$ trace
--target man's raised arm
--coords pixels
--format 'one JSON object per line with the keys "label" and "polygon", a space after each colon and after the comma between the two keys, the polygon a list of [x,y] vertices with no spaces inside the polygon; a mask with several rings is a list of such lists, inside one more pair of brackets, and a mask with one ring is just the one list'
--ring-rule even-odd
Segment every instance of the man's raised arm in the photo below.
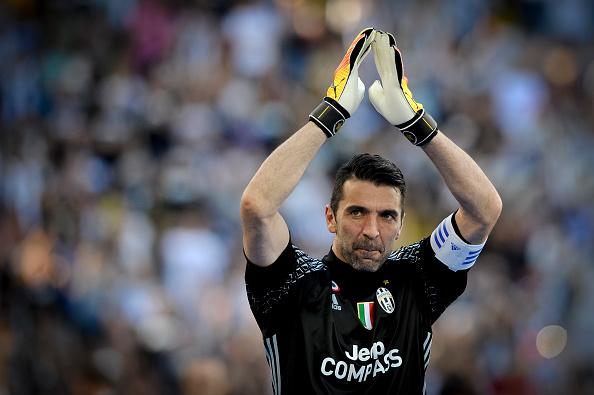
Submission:
{"label": "man's raised arm", "polygon": [[375,31],[369,28],[359,33],[349,48],[335,72],[333,81],[324,99],[309,116],[309,122],[273,151],[263,163],[244,191],[241,200],[240,210],[243,233],[243,243],[245,254],[250,261],[259,266],[268,266],[278,258],[289,241],[289,234],[287,225],[279,212],[280,207],[300,180],[309,164],[327,138],[332,137],[340,128],[346,119],[357,109],[364,95],[365,87],[358,75],[359,65],[370,50]]}
{"label": "man's raised arm", "polygon": [[438,133],[432,141],[423,147],[426,153],[432,161],[444,179],[449,189],[460,205],[460,209],[456,213],[455,220],[462,236],[471,244],[480,244],[484,242],[499,218],[502,208],[502,201],[494,186],[472,158],[442,133]]}
{"label": "man's raised arm", "polygon": [[437,129],[437,124],[425,110],[422,105],[414,100],[404,73],[401,53],[396,46],[395,38],[391,34],[378,31],[372,46],[377,69],[382,82],[375,81],[369,89],[370,100],[377,111],[391,123],[400,129],[410,142],[423,148],[442,176],[448,187],[460,205],[460,209],[456,213],[454,223],[462,237],[467,243],[478,246],[484,242],[494,226],[502,210],[502,202],[496,190],[488,178],[472,158]]}
{"label": "man's raised arm", "polygon": [[327,138],[313,122],[309,122],[277,148],[272,153],[263,163],[244,191],[241,200],[240,210],[243,230],[243,244],[246,255],[251,262],[261,266],[267,266],[275,261],[288,243],[289,237],[287,225],[278,211],[281,205],[295,187],[303,175],[307,167],[321,146]]}

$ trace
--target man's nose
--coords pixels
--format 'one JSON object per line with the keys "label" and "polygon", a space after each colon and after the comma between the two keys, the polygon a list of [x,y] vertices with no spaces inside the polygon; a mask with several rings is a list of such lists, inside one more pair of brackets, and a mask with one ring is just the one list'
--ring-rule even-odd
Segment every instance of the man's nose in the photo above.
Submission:
{"label": "man's nose", "polygon": [[377,216],[373,215],[369,215],[366,220],[364,226],[363,231],[363,235],[370,239],[374,239],[378,237],[379,235],[379,231],[377,219]]}

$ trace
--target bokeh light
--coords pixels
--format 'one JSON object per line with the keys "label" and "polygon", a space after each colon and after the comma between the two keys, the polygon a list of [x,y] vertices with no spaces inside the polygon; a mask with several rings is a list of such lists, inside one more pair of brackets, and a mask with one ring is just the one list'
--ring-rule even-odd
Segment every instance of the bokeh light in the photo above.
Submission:
{"label": "bokeh light", "polygon": [[550,325],[541,329],[536,336],[536,346],[538,351],[543,358],[551,359],[557,357],[565,349],[567,342],[567,330],[558,325]]}
{"label": "bokeh light", "polygon": [[326,23],[331,30],[335,32],[340,33],[352,30],[358,25],[364,15],[365,9],[365,3],[360,0],[329,0],[326,5]]}

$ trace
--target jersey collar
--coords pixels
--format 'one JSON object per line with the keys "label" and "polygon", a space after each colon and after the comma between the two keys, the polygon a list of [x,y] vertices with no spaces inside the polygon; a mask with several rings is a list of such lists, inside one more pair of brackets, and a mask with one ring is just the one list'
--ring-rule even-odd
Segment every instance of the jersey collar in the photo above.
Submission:
{"label": "jersey collar", "polygon": [[348,264],[337,257],[331,249],[329,253],[322,259],[327,266],[332,280],[335,281],[343,292],[356,296],[362,296],[370,293],[374,293],[379,284],[381,284],[383,280],[387,278],[387,264],[385,264],[376,272],[367,272],[354,269]]}

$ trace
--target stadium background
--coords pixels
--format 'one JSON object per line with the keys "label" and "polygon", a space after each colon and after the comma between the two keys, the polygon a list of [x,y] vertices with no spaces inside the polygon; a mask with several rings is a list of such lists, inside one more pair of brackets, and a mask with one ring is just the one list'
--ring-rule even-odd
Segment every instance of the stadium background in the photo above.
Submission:
{"label": "stadium background", "polygon": [[[371,25],[396,34],[415,96],[429,108],[443,130],[477,160],[503,195],[504,211],[477,266],[472,270],[467,291],[439,321],[427,380],[430,394],[545,395],[594,393],[594,176],[594,3],[588,0],[428,1],[353,0],[202,1],[198,0],[4,0],[0,6],[0,394],[270,394],[269,374],[260,338],[245,297],[238,202],[244,186],[270,150],[302,124],[323,95],[348,43],[361,28]],[[456,206],[427,158],[385,123],[366,100],[334,140],[326,145],[283,210],[298,244],[314,255],[323,255],[330,247],[322,216],[335,167],[354,152],[367,151],[391,157],[403,170],[410,189],[403,243],[421,238]],[[370,57],[361,69],[367,87],[377,76]]]}

